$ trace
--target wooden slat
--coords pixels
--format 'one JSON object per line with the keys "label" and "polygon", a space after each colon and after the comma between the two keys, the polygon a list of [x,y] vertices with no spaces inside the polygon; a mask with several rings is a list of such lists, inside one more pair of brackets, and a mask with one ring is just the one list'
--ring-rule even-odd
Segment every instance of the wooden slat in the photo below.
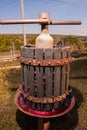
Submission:
{"label": "wooden slat", "polygon": [[23,57],[28,58],[29,56],[29,52],[28,52],[30,48],[22,46],[20,48],[20,55]]}
{"label": "wooden slat", "polygon": [[[24,82],[24,64],[21,63],[21,78],[23,84]],[[22,56],[24,56],[23,49],[24,51],[24,47],[20,47],[20,56],[24,57]]]}
{"label": "wooden slat", "polygon": [[[21,72],[22,77],[22,81],[24,84],[24,88],[25,92],[28,92],[28,65],[21,64],[21,70],[22,74]],[[20,49],[21,55],[22,57],[27,58],[28,56],[28,48],[26,47],[21,47]]]}
{"label": "wooden slat", "polygon": [[[53,68],[49,66],[50,67],[45,67],[45,71],[46,81],[46,97],[50,98],[51,96],[52,98],[52,78]],[[53,57],[53,49],[45,49],[44,56],[45,59],[52,59]],[[45,107],[46,110],[48,111],[52,109],[52,104],[46,104]]]}
{"label": "wooden slat", "polygon": [[[46,67],[45,69],[46,83],[46,97],[49,97],[47,98],[52,97],[52,72],[53,74],[52,69],[53,71],[52,67],[48,66],[50,67]],[[45,52],[45,59],[52,59],[53,55],[53,49],[46,49]]]}
{"label": "wooden slat", "polygon": [[[61,77],[61,90],[60,94],[63,94],[65,91],[66,85],[65,87],[66,77],[66,65],[62,65],[64,66],[61,66],[61,74],[62,72]],[[67,57],[67,52],[66,47],[63,47],[61,52],[61,56],[63,57],[61,57],[62,59]]]}
{"label": "wooden slat", "polygon": [[24,85],[24,64],[21,63],[21,80]]}
{"label": "wooden slat", "polygon": [[[60,94],[60,65],[59,67],[55,67],[54,72],[54,82],[55,80],[54,85],[54,96],[59,96]],[[54,51],[54,59],[61,59],[61,48],[56,48]]]}
{"label": "wooden slat", "polygon": [[[61,69],[60,71],[60,65],[59,67],[55,67],[54,70],[54,96],[59,96],[60,94],[61,87],[60,89],[61,86],[60,83],[60,75],[61,71],[60,73]],[[54,59],[61,59],[61,48],[55,48],[54,51]],[[54,109],[58,109],[59,105],[59,102],[55,102],[57,103],[54,103]]]}
{"label": "wooden slat", "polygon": [[[41,97],[39,98],[44,97],[43,92],[43,67],[39,67],[39,64],[37,68],[36,66],[36,75],[37,89],[37,97]],[[39,60],[42,60],[43,58],[43,49],[35,49],[35,58]]]}
{"label": "wooden slat", "polygon": [[[63,94],[65,92],[66,88],[66,81],[67,77],[66,70],[66,65],[62,65],[64,66],[61,66],[61,89],[60,94]],[[68,57],[67,56],[67,47],[63,47],[61,53],[61,59]],[[64,102],[63,99],[60,103],[60,106],[62,106]]]}
{"label": "wooden slat", "polygon": [[[66,80],[65,85],[65,89],[68,90],[69,80],[69,76],[70,68],[70,64],[67,64],[66,67]],[[67,53],[67,58],[71,57],[70,48],[71,47],[67,47],[66,49]]]}
{"label": "wooden slat", "polygon": [[[30,95],[35,96],[34,83],[34,67],[30,65],[28,67],[28,86]],[[29,48],[28,51],[28,57],[26,58],[34,58],[34,48]],[[32,102],[30,102],[30,107],[35,110],[36,108],[36,104]]]}
{"label": "wooden slat", "polygon": [[28,65],[24,65],[24,80],[25,92],[28,92]]}
{"label": "wooden slat", "polygon": [[[29,65],[28,68],[28,84],[30,95],[34,96],[34,67],[33,67]],[[26,58],[33,58],[34,54],[34,49],[33,48],[29,48],[28,51],[28,57]]]}
{"label": "wooden slat", "polygon": [[[43,67],[39,67],[39,63],[37,68],[36,66],[36,82],[37,86],[36,90],[37,88],[36,96],[40,98],[43,98],[44,97],[43,88]],[[35,58],[38,60],[43,60],[43,49],[35,49]],[[44,105],[42,104],[37,103],[37,110],[44,110]]]}

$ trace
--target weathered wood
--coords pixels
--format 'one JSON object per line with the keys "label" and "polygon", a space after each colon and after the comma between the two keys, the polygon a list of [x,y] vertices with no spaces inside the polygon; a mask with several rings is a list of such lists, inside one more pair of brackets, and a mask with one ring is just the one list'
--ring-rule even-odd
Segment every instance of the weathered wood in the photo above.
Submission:
{"label": "weathered wood", "polygon": [[[25,64],[21,63],[21,78],[23,85],[24,83],[24,65]],[[23,51],[24,47],[20,47],[20,55],[23,56],[24,56],[24,55]]]}
{"label": "weathered wood", "polygon": [[[24,64],[21,63],[21,78],[23,84],[24,82]],[[23,47],[20,47],[20,55],[23,56]]]}
{"label": "weathered wood", "polygon": [[28,65],[24,65],[24,80],[25,92],[28,92]]}
{"label": "weathered wood", "polygon": [[38,118],[38,130],[50,130],[50,119],[49,119],[45,118],[47,119],[43,118]]}
{"label": "weathered wood", "polygon": [[[52,77],[53,69],[54,68],[50,67],[50,64],[48,68],[47,66],[45,69],[46,83],[46,97],[52,97]],[[45,59],[52,59],[53,57],[53,49],[46,49],[44,54],[46,55],[44,55]]]}
{"label": "weathered wood", "polygon": [[[38,62],[38,67],[36,67],[36,71],[37,75],[36,75],[37,89],[37,97],[41,97],[40,98],[44,97],[43,93],[42,89],[43,91],[43,67],[39,67],[39,63]],[[43,60],[43,49],[35,49],[35,58],[39,60]]]}
{"label": "weathered wood", "polygon": [[[66,75],[65,86],[65,90],[68,90],[69,78],[70,66],[70,64],[67,64],[66,67]],[[70,48],[71,47],[67,47],[66,49],[67,53],[67,58],[71,57]]]}
{"label": "weathered wood", "polygon": [[50,130],[50,124],[51,122],[49,118],[44,118],[43,121],[43,130]]}
{"label": "weathered wood", "polygon": [[[60,72],[61,74],[60,69],[60,65],[59,67],[55,67],[54,70],[54,96],[59,96],[60,94],[61,87],[60,82]],[[61,59],[61,48],[55,48],[54,51],[54,59]],[[59,105],[59,102],[55,102],[57,103],[54,103],[54,109],[58,109]]]}
{"label": "weathered wood", "polygon": [[[60,65],[59,67],[55,67],[54,72],[55,76],[54,74],[54,82],[55,80],[54,85],[54,96],[59,96],[60,94],[60,88],[61,90],[60,85]],[[54,51],[54,59],[61,59],[61,48],[56,48]]]}
{"label": "weathered wood", "polygon": [[24,83],[24,65],[25,64],[21,63],[21,79],[23,85]]}
{"label": "weathered wood", "polygon": [[[36,89],[37,89],[36,95],[37,97],[42,98],[44,97],[43,86],[43,67],[40,67],[39,64],[41,63],[38,63],[38,67],[36,67],[36,81],[35,81],[37,85]],[[39,60],[43,60],[43,49],[35,49],[35,58]],[[38,103],[37,106],[37,110],[44,110],[44,105],[40,103]]]}
{"label": "weathered wood", "polygon": [[[35,90],[34,81],[34,77],[35,71],[33,66],[29,65],[28,70],[28,83],[29,91],[30,95],[35,96]],[[29,48],[28,53],[28,58],[34,58],[34,48]],[[31,107],[32,109],[36,109],[36,104],[32,102],[30,102]]]}
{"label": "weathered wood", "polygon": [[[24,88],[25,92],[28,92],[28,65],[22,64],[20,65],[22,66],[21,70],[23,77],[22,75],[22,80],[24,84]],[[29,54],[28,52],[28,48],[26,47],[21,47],[20,49],[21,55],[22,57],[27,58]]]}
{"label": "weathered wood", "polygon": [[[45,71],[46,81],[46,91],[45,89],[46,93],[46,97],[49,97],[47,98],[52,97],[52,77],[53,69],[54,68],[50,67],[50,64],[48,62],[49,66],[49,67],[45,67]],[[45,49],[44,56],[45,59],[52,59],[53,57],[53,49]],[[46,104],[45,107],[45,109],[49,111],[50,110],[52,109],[52,104]]]}
{"label": "weathered wood", "polygon": [[[66,65],[62,65],[64,66],[61,66],[61,89],[60,94],[63,94],[65,91],[66,86],[65,85],[66,73]],[[67,54],[66,47],[63,47],[61,53],[61,59],[68,57],[67,56]]]}

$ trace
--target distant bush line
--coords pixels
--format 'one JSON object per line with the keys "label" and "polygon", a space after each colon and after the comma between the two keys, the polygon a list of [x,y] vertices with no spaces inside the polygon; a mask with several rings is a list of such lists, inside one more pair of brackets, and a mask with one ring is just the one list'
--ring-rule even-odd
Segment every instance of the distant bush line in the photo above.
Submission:
{"label": "distant bush line", "polygon": [[[54,39],[54,44],[58,44],[57,45],[61,43],[63,40],[64,45],[68,45],[70,46],[72,51],[73,51],[87,47],[87,37],[85,36],[77,36],[67,35],[69,36],[63,35],[52,35],[52,36]],[[23,40],[23,35],[21,34],[1,34],[0,37],[0,52],[5,51],[10,51],[15,45],[16,50],[17,50],[21,47],[19,46],[23,46],[24,45]],[[27,34],[26,36],[27,44],[35,44],[35,40],[37,36],[37,34]]]}

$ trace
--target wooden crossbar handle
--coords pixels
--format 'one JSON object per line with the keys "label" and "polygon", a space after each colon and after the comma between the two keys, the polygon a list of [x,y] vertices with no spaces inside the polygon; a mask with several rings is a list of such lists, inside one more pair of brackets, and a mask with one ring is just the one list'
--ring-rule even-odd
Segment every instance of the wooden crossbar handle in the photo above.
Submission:
{"label": "wooden crossbar handle", "polygon": [[47,19],[33,19],[29,20],[27,19],[21,20],[22,19],[18,20],[0,20],[0,24],[41,24],[54,25],[79,25],[82,23],[79,21],[50,21]]}
{"label": "wooden crossbar handle", "polygon": [[52,25],[80,25],[81,23],[81,21],[53,21],[49,23]]}
{"label": "wooden crossbar handle", "polygon": [[24,19],[25,20],[19,19],[21,20],[0,20],[0,24],[48,24],[48,20],[46,19],[30,19],[32,20]]}
{"label": "wooden crossbar handle", "polygon": [[79,21],[51,21],[50,18],[50,13],[41,13],[40,12],[39,17],[38,19],[26,19],[12,20],[0,20],[0,24],[35,24],[48,25],[79,25],[82,23]]}

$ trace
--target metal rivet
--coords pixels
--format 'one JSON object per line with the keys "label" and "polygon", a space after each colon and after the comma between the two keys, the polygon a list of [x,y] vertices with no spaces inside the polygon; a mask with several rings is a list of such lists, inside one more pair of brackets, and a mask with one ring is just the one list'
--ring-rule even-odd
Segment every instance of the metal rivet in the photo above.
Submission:
{"label": "metal rivet", "polygon": [[37,83],[37,80],[34,80],[34,83]]}
{"label": "metal rivet", "polygon": [[43,79],[46,80],[46,76],[43,76]]}
{"label": "metal rivet", "polygon": [[51,65],[51,62],[49,60],[48,65]]}
{"label": "metal rivet", "polygon": [[60,61],[57,61],[57,64],[60,64]]}
{"label": "metal rivet", "polygon": [[35,88],[37,85],[38,84],[34,84]]}
{"label": "metal rivet", "polygon": [[28,63],[31,64],[31,60],[29,60]]}
{"label": "metal rivet", "polygon": [[68,63],[67,59],[66,61],[65,59],[64,63]]}
{"label": "metal rivet", "polygon": [[24,63],[24,59],[20,61],[22,62],[23,63]]}
{"label": "metal rivet", "polygon": [[36,71],[34,71],[34,74],[36,74]]}
{"label": "metal rivet", "polygon": [[40,61],[38,61],[38,65],[40,65]]}
{"label": "metal rivet", "polygon": [[35,88],[34,91],[37,92],[37,88]]}

